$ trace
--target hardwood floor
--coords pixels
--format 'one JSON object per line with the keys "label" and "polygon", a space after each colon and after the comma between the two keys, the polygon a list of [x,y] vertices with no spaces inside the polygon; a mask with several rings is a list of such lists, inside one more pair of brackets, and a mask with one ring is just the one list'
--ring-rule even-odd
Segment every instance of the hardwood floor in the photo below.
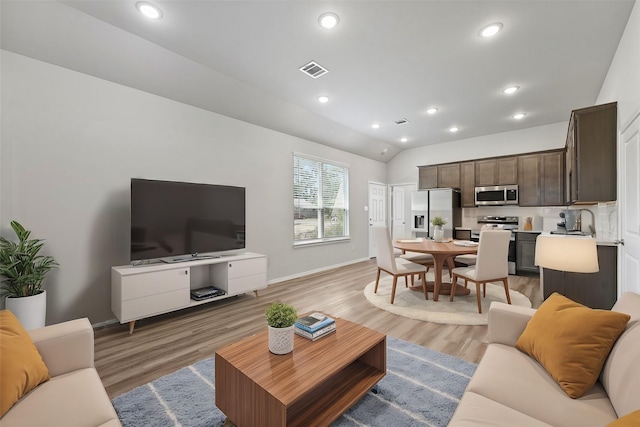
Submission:
{"label": "hardwood floor", "polygon": [[[322,311],[363,325],[390,335],[477,363],[485,352],[487,326],[466,326],[442,325],[404,318],[378,309],[367,301],[363,294],[364,287],[375,279],[376,269],[375,259],[275,284],[260,292],[257,298],[253,293],[138,321],[133,335],[129,335],[127,325],[112,325],[95,331],[95,365],[108,393],[111,398],[166,374],[205,358],[213,356],[216,350],[242,338],[266,330],[265,310],[272,302],[281,301],[294,305],[299,312]],[[535,308],[542,303],[538,277],[509,276],[510,288],[519,291],[530,299]]]}

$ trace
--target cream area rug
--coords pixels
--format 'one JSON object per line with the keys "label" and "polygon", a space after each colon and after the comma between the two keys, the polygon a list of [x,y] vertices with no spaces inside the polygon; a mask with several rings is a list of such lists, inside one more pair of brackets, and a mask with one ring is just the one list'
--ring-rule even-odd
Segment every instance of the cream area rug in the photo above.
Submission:
{"label": "cream area rug", "polygon": [[[474,283],[469,282],[470,294],[465,296],[455,296],[454,301],[449,302],[449,295],[440,295],[437,302],[433,302],[433,294],[429,292],[429,300],[425,300],[423,292],[417,292],[405,287],[404,278],[399,278],[396,290],[394,304],[390,304],[390,299],[393,277],[382,273],[377,293],[374,293],[375,280],[365,287],[364,294],[368,301],[380,309],[408,318],[443,324],[466,325],[486,325],[488,321],[488,312],[491,302],[495,301],[506,302],[505,292],[501,282],[487,284],[486,297],[482,298],[482,314],[478,314],[475,287]],[[510,290],[511,301],[513,305],[531,307],[531,302],[526,296],[514,290]],[[429,272],[426,280],[433,280],[433,272]],[[446,281],[450,280],[445,273]],[[458,283],[462,284],[462,280]]]}

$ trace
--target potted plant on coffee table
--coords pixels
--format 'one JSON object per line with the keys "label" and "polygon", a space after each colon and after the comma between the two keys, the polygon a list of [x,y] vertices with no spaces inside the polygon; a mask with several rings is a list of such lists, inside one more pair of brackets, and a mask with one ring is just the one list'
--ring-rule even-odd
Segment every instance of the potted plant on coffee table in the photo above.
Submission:
{"label": "potted plant on coffee table", "polygon": [[294,324],[297,319],[297,311],[293,306],[283,303],[273,303],[266,311],[266,315],[269,331],[269,350],[275,354],[286,354],[293,351],[294,339]]}
{"label": "potted plant on coffee table", "polygon": [[442,228],[446,223],[446,222],[443,218],[439,216],[435,216],[431,221],[434,227],[434,241],[438,242],[442,242],[444,237],[444,231]]}
{"label": "potted plant on coffee table", "polygon": [[31,231],[26,230],[18,221],[12,221],[11,226],[18,239],[17,243],[0,236],[0,293],[6,296],[5,307],[13,313],[20,321],[26,330],[45,326],[46,310],[46,292],[42,287],[44,279],[48,271],[59,265],[51,256],[38,255],[44,245],[44,241],[40,239],[29,239]]}

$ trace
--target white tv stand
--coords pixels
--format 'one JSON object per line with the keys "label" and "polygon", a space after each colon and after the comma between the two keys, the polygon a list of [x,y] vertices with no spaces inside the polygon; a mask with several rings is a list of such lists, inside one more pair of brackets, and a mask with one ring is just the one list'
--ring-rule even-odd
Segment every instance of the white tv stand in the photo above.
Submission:
{"label": "white tv stand", "polygon": [[[267,256],[262,254],[250,253],[243,253],[176,263],[165,263],[117,266],[111,268],[111,309],[121,323],[129,322],[129,333],[132,335],[136,320],[153,316],[223,299],[253,291],[257,294],[257,290],[266,288]],[[191,300],[190,290],[207,286],[212,286],[226,291],[225,295],[199,301]]]}

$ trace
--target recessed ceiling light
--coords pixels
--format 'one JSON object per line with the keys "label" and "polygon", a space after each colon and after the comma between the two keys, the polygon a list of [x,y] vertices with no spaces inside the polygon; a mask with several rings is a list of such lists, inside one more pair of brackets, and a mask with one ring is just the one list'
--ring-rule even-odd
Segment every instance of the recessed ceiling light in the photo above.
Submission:
{"label": "recessed ceiling light", "polygon": [[526,113],[518,113],[514,115],[513,116],[514,119],[519,120],[525,117],[526,115]]}
{"label": "recessed ceiling light", "polygon": [[434,107],[427,109],[427,111],[425,111],[429,114],[435,114],[438,110],[438,108]]}
{"label": "recessed ceiling light", "polygon": [[406,143],[408,140],[408,138],[406,137],[404,137],[400,139],[401,142]]}
{"label": "recessed ceiling light", "polygon": [[319,22],[320,26],[326,29],[331,29],[337,26],[339,22],[339,18],[338,15],[332,12],[326,12],[319,17]]}
{"label": "recessed ceiling light", "polygon": [[388,148],[384,148],[381,152],[381,155],[383,155],[387,154],[388,150]]}
{"label": "recessed ceiling light", "polygon": [[147,17],[151,19],[160,19],[163,15],[161,10],[156,6],[150,3],[144,1],[140,1],[136,3],[136,7],[139,11],[141,13]]}
{"label": "recessed ceiling light", "polygon": [[455,126],[449,128],[449,131],[453,133],[457,132],[461,129],[459,127]]}
{"label": "recessed ceiling light", "polygon": [[478,32],[479,36],[484,38],[491,37],[495,35],[503,28],[503,24],[498,22],[487,25]]}
{"label": "recessed ceiling light", "polygon": [[374,129],[378,129],[380,126],[380,124],[379,123],[375,123],[370,126]]}
{"label": "recessed ceiling light", "polygon": [[326,103],[328,102],[330,98],[328,96],[324,95],[318,97],[318,101],[321,103]]}
{"label": "recessed ceiling light", "polygon": [[503,91],[504,94],[512,94],[519,90],[519,86],[512,86],[505,88]]}

